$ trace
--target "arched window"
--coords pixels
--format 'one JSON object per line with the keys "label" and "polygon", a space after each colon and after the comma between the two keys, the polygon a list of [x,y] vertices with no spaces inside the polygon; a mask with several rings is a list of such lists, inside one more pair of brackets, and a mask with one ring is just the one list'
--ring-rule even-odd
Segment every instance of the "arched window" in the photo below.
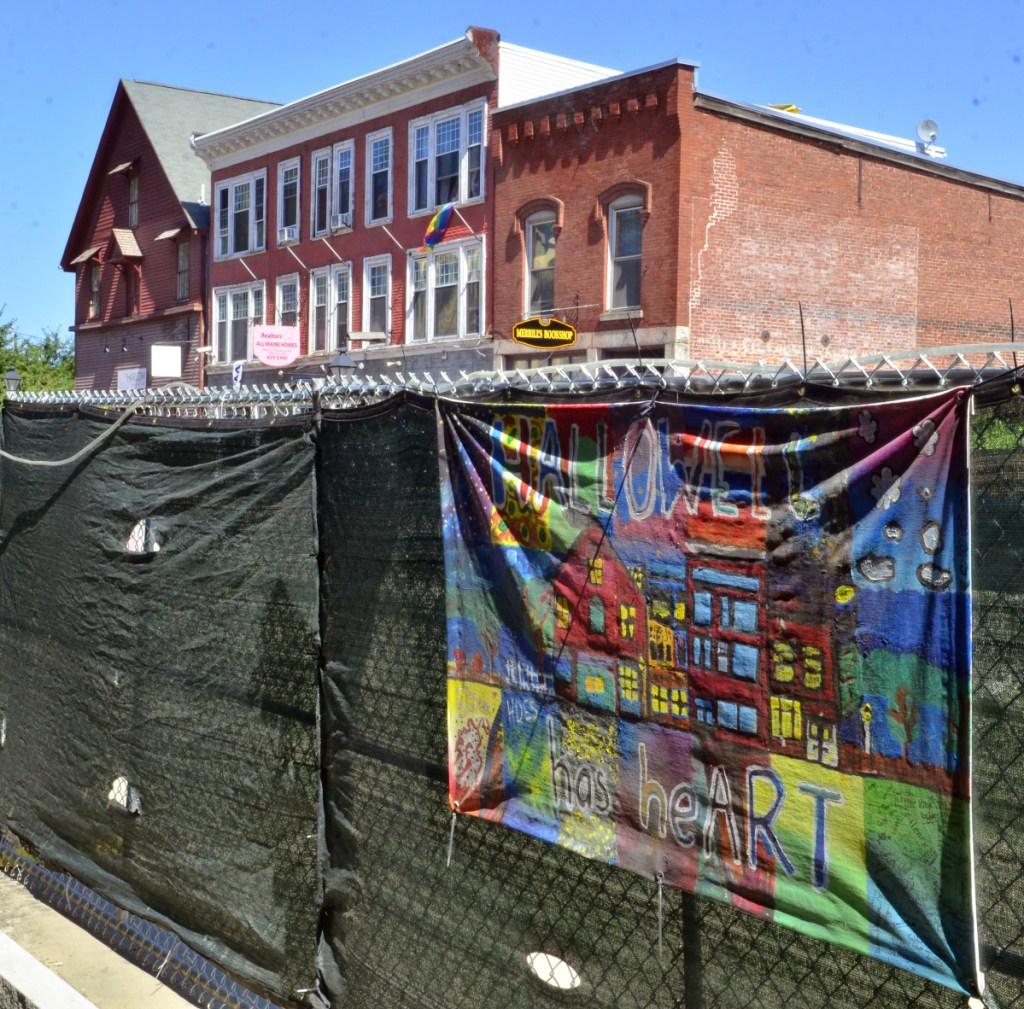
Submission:
{"label": "arched window", "polygon": [[609,311],[623,311],[641,308],[641,286],[643,271],[643,228],[650,214],[651,186],[646,182],[635,181],[617,184],[600,195],[599,200],[605,215],[607,234],[607,277],[606,304]]}
{"label": "arched window", "polygon": [[518,209],[516,216],[518,229],[522,232],[525,255],[524,313],[528,316],[542,316],[555,309],[555,274],[556,242],[562,227],[564,207],[562,201],[554,198],[537,198],[529,201]]}
{"label": "arched window", "polygon": [[526,310],[529,315],[543,315],[554,309],[555,237],[555,216],[549,212],[540,212],[527,219],[525,233],[526,251]]}

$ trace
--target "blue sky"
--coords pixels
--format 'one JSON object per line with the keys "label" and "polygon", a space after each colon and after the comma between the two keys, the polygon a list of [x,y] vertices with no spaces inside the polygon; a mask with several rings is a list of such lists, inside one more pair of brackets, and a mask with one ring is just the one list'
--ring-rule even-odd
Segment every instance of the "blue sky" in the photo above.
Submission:
{"label": "blue sky", "polygon": [[122,76],[285,103],[460,37],[469,24],[495,28],[506,41],[626,71],[675,58],[699,62],[699,89],[753,104],[793,102],[813,116],[912,138],[921,118],[935,119],[951,165],[1024,184],[1024,0],[985,0],[971,4],[941,0],[867,0],[789,5],[759,0],[716,0],[702,3],[622,2],[488,4],[341,3],[294,7],[258,0],[205,3],[183,0],[171,5],[121,0],[38,0],[6,7],[1,63],[3,140],[0,144],[0,305],[25,336],[38,337],[44,329],[66,329],[73,321],[73,282],[58,265],[118,81]]}

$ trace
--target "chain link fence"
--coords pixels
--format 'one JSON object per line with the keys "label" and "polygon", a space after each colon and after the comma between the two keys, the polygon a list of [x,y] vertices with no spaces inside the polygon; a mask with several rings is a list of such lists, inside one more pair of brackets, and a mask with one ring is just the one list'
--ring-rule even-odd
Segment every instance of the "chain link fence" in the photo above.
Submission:
{"label": "chain link fence", "polygon": [[[236,691],[217,678],[180,683],[159,668],[138,700],[153,721],[142,751],[125,750],[141,769],[167,767],[190,725],[185,713],[216,686],[216,717],[189,736],[190,789],[168,777],[168,803],[194,803],[181,831],[161,837],[160,851],[203,852],[203,827],[223,805],[247,807],[245,842],[277,868],[258,885],[285,913],[269,954],[252,936],[227,895],[233,876],[223,879],[223,850],[206,850],[211,893],[222,897],[179,925],[217,938],[207,949],[240,948],[276,976],[272,991],[282,1005],[307,1005],[314,922],[319,911],[321,991],[336,1009],[588,1006],[665,1009],[963,1007],[963,997],[928,981],[706,900],[658,885],[472,816],[452,822],[447,800],[445,586],[437,489],[436,420],[426,385],[409,393],[383,386],[365,395],[352,385],[239,395],[236,402],[177,397],[142,412],[200,418],[233,415],[264,426],[286,416],[321,411],[315,471],[320,573],[321,690],[317,723],[310,693],[307,626],[266,582],[244,646],[246,678]],[[1010,378],[1007,397],[992,396],[973,420],[974,618],[974,788],[979,920],[988,1009],[1024,1008],[1024,665],[1018,658],[1024,622],[1024,405]],[[668,380],[661,369],[632,374],[604,366],[591,379],[560,369],[530,376],[525,392],[627,395],[660,382],[695,383],[694,372]],[[805,384],[796,370],[769,375],[704,368],[704,392],[749,391]],[[963,356],[940,369],[918,364],[884,371],[897,394],[924,381],[946,382],[954,365],[975,381],[994,361]],[[320,759],[325,845],[306,847]],[[451,394],[510,394],[517,382],[505,378],[447,389]],[[295,576],[269,542],[258,559]],[[173,640],[153,640],[138,656],[175,648]],[[94,856],[106,871],[116,872],[114,852]],[[144,896],[160,910],[161,892],[153,887]],[[166,889],[190,885],[187,880],[165,879]],[[280,794],[295,798],[295,808],[281,806]],[[231,726],[228,714],[252,712]],[[80,402],[52,405],[75,413]]]}

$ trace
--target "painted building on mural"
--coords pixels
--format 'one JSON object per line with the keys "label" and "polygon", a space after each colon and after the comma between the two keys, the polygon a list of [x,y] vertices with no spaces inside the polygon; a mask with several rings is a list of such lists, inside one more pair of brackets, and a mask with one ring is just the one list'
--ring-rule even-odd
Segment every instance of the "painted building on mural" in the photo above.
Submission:
{"label": "painted building on mural", "polygon": [[[1008,340],[1010,336],[1009,300],[1024,300],[1024,187],[952,168],[940,147],[813,119],[789,107],[753,106],[698,92],[695,64],[672,61],[497,110],[492,118],[491,153],[495,176],[494,347],[498,367],[618,358],[774,361],[828,360],[931,346]],[[545,353],[511,342],[515,323],[547,316],[568,322],[579,330],[576,346]]]}
{"label": "painted building on mural", "polygon": [[[367,375],[491,368],[493,193],[489,119],[497,106],[610,75],[613,71],[506,44],[494,31],[471,27],[461,39],[234,125],[196,138],[193,145],[213,175],[212,330],[208,383],[231,383],[240,366],[246,383],[322,376],[328,361],[345,346],[361,359]],[[258,359],[252,336],[255,326],[286,327],[298,340],[298,359],[284,368]],[[424,235],[439,206],[458,205],[440,244],[424,249]]]}
{"label": "painted building on mural", "polygon": [[195,385],[202,383],[202,359],[197,350],[206,340],[206,282],[210,184],[209,172],[190,150],[190,134],[241,120],[275,107],[270,103],[124,79],[117,87],[60,264],[62,269],[75,275],[75,343],[76,389],[146,388],[181,379]]}

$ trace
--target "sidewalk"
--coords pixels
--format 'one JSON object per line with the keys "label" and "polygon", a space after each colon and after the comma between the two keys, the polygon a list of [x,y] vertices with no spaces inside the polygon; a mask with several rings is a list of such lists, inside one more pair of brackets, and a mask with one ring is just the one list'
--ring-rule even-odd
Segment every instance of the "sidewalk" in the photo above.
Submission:
{"label": "sidewalk", "polygon": [[0,873],[0,1009],[170,1009],[186,1009],[190,1003],[145,972],[123,958],[87,932],[34,897],[20,884]]}

